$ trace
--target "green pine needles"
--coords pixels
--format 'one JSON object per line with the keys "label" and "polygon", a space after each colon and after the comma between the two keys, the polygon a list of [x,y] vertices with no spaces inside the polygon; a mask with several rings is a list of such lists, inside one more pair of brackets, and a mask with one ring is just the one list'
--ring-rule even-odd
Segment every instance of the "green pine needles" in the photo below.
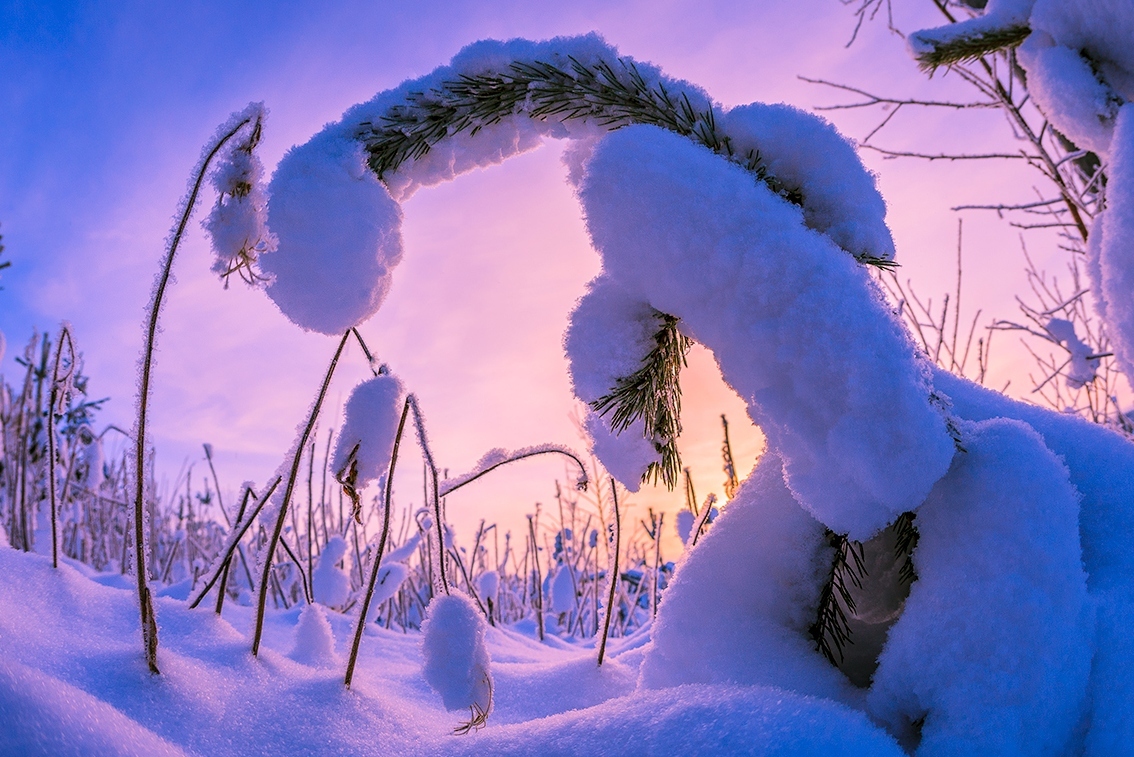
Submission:
{"label": "green pine needles", "polygon": [[682,468],[676,440],[681,430],[680,418],[681,392],[679,378],[693,340],[679,333],[677,318],[655,310],[655,316],[660,324],[653,337],[655,345],[644,358],[640,368],[628,376],[619,378],[611,392],[591,403],[591,408],[601,416],[611,415],[610,424],[614,433],[621,433],[639,419],[643,420],[645,437],[653,443],[661,459],[651,463],[643,477],[643,481],[662,482],[671,490],[676,486]]}
{"label": "green pine needles", "polygon": [[757,150],[736,154],[729,137],[719,130],[712,107],[702,110],[694,107],[686,93],[671,93],[662,82],[650,85],[632,60],[618,57],[614,65],[602,60],[589,67],[571,56],[565,69],[548,62],[512,62],[505,73],[463,75],[426,92],[410,93],[405,104],[393,107],[381,119],[381,123],[364,122],[358,134],[369,155],[369,165],[381,180],[407,161],[425,156],[435,144],[462,131],[472,134],[512,116],[524,114],[534,119],[590,120],[612,129],[633,124],[650,124],[690,138],[747,169],[774,192],[800,206],[804,200],[798,189],[790,188],[768,173]]}
{"label": "green pine needles", "polygon": [[929,41],[933,48],[916,56],[920,67],[928,73],[933,73],[938,67],[974,61],[986,55],[1017,46],[1027,38],[1032,30],[1025,24],[1017,24],[937,43]]}
{"label": "green pine needles", "polygon": [[850,584],[861,590],[866,571],[863,561],[864,553],[862,544],[828,529],[825,536],[834,552],[830,575],[820,594],[817,618],[809,630],[820,652],[836,667],[844,660],[843,648],[852,643],[852,633],[846,613],[856,613],[856,603],[850,591]]}

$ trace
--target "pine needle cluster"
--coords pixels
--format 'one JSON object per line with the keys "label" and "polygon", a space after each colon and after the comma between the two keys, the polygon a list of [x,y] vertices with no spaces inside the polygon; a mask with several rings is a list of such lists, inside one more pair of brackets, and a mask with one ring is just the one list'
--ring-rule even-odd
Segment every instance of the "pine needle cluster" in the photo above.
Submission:
{"label": "pine needle cluster", "polygon": [[825,583],[820,594],[817,618],[809,630],[819,650],[833,665],[838,666],[844,659],[843,649],[852,643],[852,633],[847,616],[848,612],[854,614],[857,608],[850,590],[851,583],[860,590],[866,573],[863,544],[828,529],[825,536],[834,552],[829,579]]}
{"label": "pine needle cluster", "polygon": [[990,54],[1020,45],[1029,35],[1032,30],[1025,24],[1017,24],[966,36],[962,36],[942,42],[930,42],[932,49],[916,55],[920,68],[928,73],[933,73],[938,67],[973,61]]}
{"label": "pine needle cluster", "polygon": [[687,363],[687,354],[693,341],[679,332],[677,318],[655,311],[655,316],[661,324],[653,337],[655,345],[644,358],[640,368],[628,376],[619,378],[611,392],[591,402],[591,408],[602,416],[611,415],[610,422],[613,431],[620,434],[639,419],[643,420],[645,437],[652,442],[660,456],[660,461],[652,462],[643,477],[643,481],[662,481],[671,491],[677,483],[682,468],[676,440],[681,431],[680,416],[681,404],[680,373]]}
{"label": "pine needle cluster", "polygon": [[736,152],[728,135],[719,129],[713,107],[695,108],[686,92],[672,92],[661,82],[649,83],[631,59],[616,58],[614,64],[602,60],[589,66],[570,56],[565,68],[546,62],[513,62],[504,73],[462,75],[429,91],[410,93],[405,104],[390,108],[377,123],[363,123],[357,137],[364,143],[371,169],[382,179],[406,162],[426,155],[434,145],[455,134],[476,132],[521,113],[538,120],[590,120],[612,130],[633,124],[651,124],[690,138],[743,167],[777,194],[799,206],[804,201],[801,193],[769,174],[757,150]]}

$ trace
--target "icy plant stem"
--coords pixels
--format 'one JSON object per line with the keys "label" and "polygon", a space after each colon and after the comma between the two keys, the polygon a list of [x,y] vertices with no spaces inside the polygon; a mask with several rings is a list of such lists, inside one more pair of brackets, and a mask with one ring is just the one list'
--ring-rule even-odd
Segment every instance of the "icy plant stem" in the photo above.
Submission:
{"label": "icy plant stem", "polygon": [[[47,418],[47,431],[49,451],[48,464],[48,473],[50,494],[53,568],[58,568],[58,535],[57,530],[58,508],[56,466],[57,462],[55,421],[57,406],[63,404],[64,399],[60,392],[60,382],[68,380],[74,368],[74,347],[69,328],[65,323],[61,328],[53,365],[52,380]],[[64,342],[68,346],[70,357],[70,365],[65,374],[61,377],[60,372]]]}
{"label": "icy plant stem", "polygon": [[620,516],[617,497],[617,485],[612,477],[611,482],[611,488],[613,499],[614,523],[614,547],[612,571],[610,576],[608,597],[598,655],[598,666],[601,666],[604,660],[606,646],[613,609],[618,578],[621,529]]}
{"label": "icy plant stem", "polygon": [[445,568],[444,525],[440,503],[439,480],[437,467],[428,443],[423,418],[415,396],[411,394],[407,398],[414,413],[415,428],[425,461],[430,474],[435,519],[438,538],[438,560],[440,581],[445,594],[449,595],[449,587]]}
{"label": "icy plant stem", "polygon": [[225,144],[253,119],[247,118],[238,123],[218,140],[203,160],[195,176],[192,188],[168,247],[150,305],[146,331],[146,339],[142,356],[135,432],[134,529],[136,569],[142,631],[147,663],[152,673],[160,673],[157,664],[157,628],[150,594],[146,579],[147,574],[145,551],[144,516],[146,426],[148,411],[148,404],[159,315],[164,297],[171,275],[173,260],[198,197],[201,185],[211,161]]}
{"label": "icy plant stem", "polygon": [[351,686],[359,648],[366,622],[388,536],[392,501],[392,492],[395,468],[402,436],[412,400],[407,396],[403,407],[393,445],[390,464],[384,489],[384,505],[383,524],[376,551],[372,562],[365,595],[360,610],[344,679],[344,683],[347,688]]}
{"label": "icy plant stem", "polygon": [[269,541],[266,549],[258,595],[256,619],[252,647],[252,655],[257,657],[262,636],[267,594],[275,551],[279,543],[289,503],[295,487],[303,455],[319,414],[323,402],[338,363],[352,331],[348,330],[343,335],[329,365],[316,400],[313,405],[307,422],[295,448],[279,512]]}
{"label": "icy plant stem", "polygon": [[538,636],[541,643],[544,639],[543,599],[542,590],[542,578],[540,570],[538,554],[538,544],[536,538],[533,518],[529,514],[528,519],[533,561],[536,577],[535,587],[536,591],[536,598],[535,607],[537,619]]}
{"label": "icy plant stem", "polygon": [[[230,571],[232,559],[231,556],[224,560],[217,594],[217,598],[215,608],[215,613],[219,616],[222,612],[223,605],[228,577]],[[246,488],[242,497],[236,518],[235,528],[239,529],[242,523],[246,510],[247,504],[252,492],[251,488]]]}

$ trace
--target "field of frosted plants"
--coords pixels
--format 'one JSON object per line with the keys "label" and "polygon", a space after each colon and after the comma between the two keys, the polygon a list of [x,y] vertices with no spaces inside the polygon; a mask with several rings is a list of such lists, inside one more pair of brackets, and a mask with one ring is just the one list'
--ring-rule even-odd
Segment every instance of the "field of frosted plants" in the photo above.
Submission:
{"label": "field of frosted plants", "polygon": [[[924,69],[956,72],[1007,116],[1047,192],[1037,204],[997,209],[1052,222],[1072,262],[1073,290],[1033,270],[1019,322],[961,323],[959,301],[924,302],[895,275],[896,252],[883,197],[854,145],[825,120],[784,104],[719,105],[707,91],[621,54],[599,35],[471,43],[447,64],[355,105],[266,171],[257,148],[271,123],[259,102],[233,114],[205,144],[164,250],[144,324],[133,428],[102,424],[98,388],[69,325],[32,336],[0,391],[0,755],[456,754],[1125,755],[1134,743],[1134,426],[1121,408],[1134,361],[1134,9],[1120,1],[992,0],[940,7],[943,25],[908,35],[909,52]],[[453,475],[435,455],[423,402],[358,328],[382,306],[403,253],[402,204],[417,192],[551,141],[568,141],[563,163],[602,268],[577,300],[564,341],[573,391],[584,407],[579,444],[489,450],[473,469]],[[224,285],[260,288],[297,328],[334,337],[335,349],[273,477],[237,486],[223,477],[210,446],[174,480],[157,480],[152,442],[154,359],[179,248],[199,210]],[[722,497],[699,497],[679,453],[682,372],[693,344],[706,348],[768,442],[750,473],[736,468],[722,415]],[[454,528],[448,508],[469,488],[536,457],[562,463],[550,497],[518,524]],[[1027,403],[983,386],[993,331],[1015,331],[1060,353],[1033,352],[1039,377]],[[328,391],[345,361],[363,360],[369,376],[351,389],[340,418],[328,408]],[[643,482],[668,486],[681,510],[627,513]],[[866,24],[884,5],[868,1],[857,12]]]}

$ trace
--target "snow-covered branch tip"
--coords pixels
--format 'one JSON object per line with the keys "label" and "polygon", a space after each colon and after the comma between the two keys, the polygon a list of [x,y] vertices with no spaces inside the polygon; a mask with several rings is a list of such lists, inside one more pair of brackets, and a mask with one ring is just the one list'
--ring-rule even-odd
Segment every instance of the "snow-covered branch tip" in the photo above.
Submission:
{"label": "snow-covered branch tip", "polygon": [[589,482],[585,466],[578,454],[566,446],[554,444],[544,444],[520,449],[512,452],[502,449],[494,449],[485,454],[473,469],[461,475],[444,480],[440,486],[440,496],[444,497],[498,468],[511,463],[537,456],[548,454],[558,454],[567,457],[578,466],[579,476],[576,480],[577,490],[586,491]]}
{"label": "snow-covered branch tip", "polygon": [[935,41],[926,31],[911,36],[910,44],[921,69],[928,73],[933,73],[939,67],[974,61],[984,56],[1020,45],[1032,31],[1027,24],[1013,24],[1002,27],[982,30],[969,34],[953,36]]}
{"label": "snow-covered branch tip", "polygon": [[677,318],[667,314],[656,312],[660,325],[653,337],[655,345],[643,359],[641,367],[629,376],[620,377],[608,393],[590,403],[592,409],[601,416],[611,415],[610,426],[615,433],[622,433],[640,419],[644,426],[644,435],[654,446],[661,459],[650,463],[642,478],[643,482],[660,480],[671,490],[676,486],[682,467],[676,441],[681,431],[681,403],[680,372],[687,364],[687,354],[693,341],[679,331]]}

